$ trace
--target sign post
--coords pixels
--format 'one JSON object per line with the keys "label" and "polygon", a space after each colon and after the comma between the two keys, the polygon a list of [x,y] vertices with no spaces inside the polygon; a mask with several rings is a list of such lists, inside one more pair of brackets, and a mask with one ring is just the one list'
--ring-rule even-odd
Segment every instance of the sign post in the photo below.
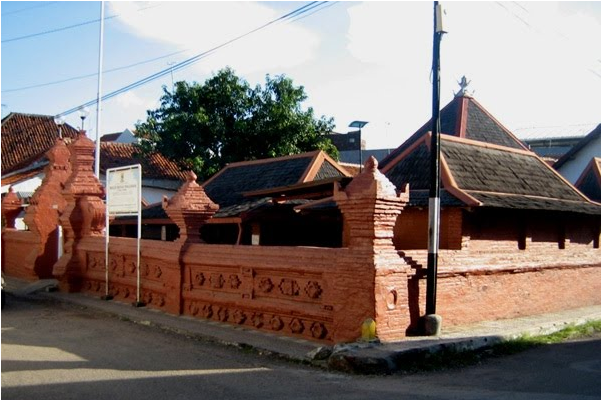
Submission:
{"label": "sign post", "polygon": [[136,263],[137,279],[137,289],[135,306],[139,307],[145,304],[141,302],[140,295],[140,252],[141,230],[141,180],[142,174],[141,165],[138,164],[129,166],[107,169],[106,181],[107,195],[105,258],[106,299],[113,298],[109,294],[109,276],[108,272],[109,258],[109,216],[137,216],[137,259]]}

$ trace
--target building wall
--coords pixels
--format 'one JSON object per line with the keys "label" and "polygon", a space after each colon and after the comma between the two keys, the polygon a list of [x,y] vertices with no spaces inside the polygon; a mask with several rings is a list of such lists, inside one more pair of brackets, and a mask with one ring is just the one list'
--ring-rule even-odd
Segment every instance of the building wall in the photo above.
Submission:
{"label": "building wall", "polygon": [[571,183],[574,184],[580,176],[583,171],[592,158],[597,157],[601,157],[601,141],[599,136],[596,140],[592,140],[589,144],[578,152],[573,159],[568,160],[559,168],[558,172]]}

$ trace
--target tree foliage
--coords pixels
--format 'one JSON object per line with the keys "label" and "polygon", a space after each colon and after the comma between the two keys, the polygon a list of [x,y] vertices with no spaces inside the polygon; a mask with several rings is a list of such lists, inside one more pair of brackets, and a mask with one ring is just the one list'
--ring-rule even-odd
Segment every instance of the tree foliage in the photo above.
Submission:
{"label": "tree foliage", "polygon": [[139,146],[143,154],[156,151],[188,168],[192,168],[201,180],[208,178],[227,164],[233,162],[295,154],[320,149],[325,151],[334,157],[338,157],[337,150],[325,135],[331,131],[334,125],[333,119],[315,118],[312,107],[304,111],[301,106],[307,97],[302,86],[295,86],[292,80],[284,76],[266,77],[265,86],[258,85],[253,88],[244,80],[236,76],[229,67],[220,71],[203,84],[182,82],[177,82],[174,92],[169,92],[164,86],[159,109],[147,111],[147,120],[136,125],[136,136],[140,139]]}

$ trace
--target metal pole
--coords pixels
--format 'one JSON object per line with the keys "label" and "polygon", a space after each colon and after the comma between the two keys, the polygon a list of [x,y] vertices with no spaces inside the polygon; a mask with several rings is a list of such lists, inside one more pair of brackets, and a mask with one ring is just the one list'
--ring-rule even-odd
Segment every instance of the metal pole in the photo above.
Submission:
{"label": "metal pole", "polygon": [[103,54],[104,21],[104,1],[101,1],[100,33],[99,46],[98,80],[97,101],[96,137],[95,166],[95,174],[98,179],[100,176],[100,140],[101,118],[101,98],[102,76]]}
{"label": "metal pole", "polygon": [[362,143],[361,126],[359,129],[359,162],[360,168],[359,167],[360,174],[362,171],[363,162],[362,157]]}
{"label": "metal pole", "polygon": [[440,45],[441,37],[443,33],[438,16],[440,17],[440,8],[437,0],[434,4],[433,60],[432,67],[433,79],[432,92],[432,126],[430,159],[431,157],[430,170],[429,212],[428,247],[427,272],[426,305],[426,315],[436,314],[436,299],[437,271],[439,240],[440,212],[440,101],[439,97],[440,89],[439,73],[440,71]]}

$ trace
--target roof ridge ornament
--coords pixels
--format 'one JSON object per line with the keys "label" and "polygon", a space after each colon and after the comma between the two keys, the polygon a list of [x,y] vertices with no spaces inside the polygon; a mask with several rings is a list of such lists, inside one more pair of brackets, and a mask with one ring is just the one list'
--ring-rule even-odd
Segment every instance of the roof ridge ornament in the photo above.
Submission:
{"label": "roof ridge ornament", "polygon": [[474,94],[473,90],[470,94],[466,88],[470,85],[471,81],[467,80],[466,76],[464,74],[461,79],[458,83],[460,87],[460,90],[453,95],[456,97],[470,97]]}

